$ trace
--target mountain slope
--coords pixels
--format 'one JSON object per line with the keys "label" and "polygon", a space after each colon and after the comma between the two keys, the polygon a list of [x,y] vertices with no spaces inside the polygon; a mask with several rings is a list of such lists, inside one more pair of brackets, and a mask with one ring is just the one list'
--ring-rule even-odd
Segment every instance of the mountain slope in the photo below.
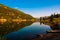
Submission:
{"label": "mountain slope", "polygon": [[11,18],[15,19],[16,18],[27,19],[32,19],[34,17],[30,16],[32,15],[26,14],[16,9],[10,8],[1,4],[0,5],[0,19],[2,17],[8,19],[9,18],[13,19]]}

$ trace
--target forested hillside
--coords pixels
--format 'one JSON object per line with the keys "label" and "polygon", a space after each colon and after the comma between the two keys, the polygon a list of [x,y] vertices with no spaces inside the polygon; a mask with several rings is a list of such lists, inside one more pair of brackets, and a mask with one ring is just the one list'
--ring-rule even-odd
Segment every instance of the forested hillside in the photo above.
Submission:
{"label": "forested hillside", "polygon": [[2,4],[0,4],[0,23],[3,18],[5,21],[9,21],[8,22],[12,20],[13,21],[15,21],[19,19],[20,22],[22,20],[27,21],[25,20],[29,21],[33,19],[34,19],[31,15],[27,14],[25,14],[25,13],[21,11],[16,9],[10,8]]}

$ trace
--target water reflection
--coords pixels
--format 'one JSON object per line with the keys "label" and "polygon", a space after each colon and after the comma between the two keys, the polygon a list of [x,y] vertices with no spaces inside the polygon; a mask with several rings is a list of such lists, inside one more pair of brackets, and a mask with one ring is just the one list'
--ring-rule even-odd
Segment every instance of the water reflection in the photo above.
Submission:
{"label": "water reflection", "polygon": [[53,30],[60,30],[60,26],[57,22],[56,24],[52,24],[50,25]]}
{"label": "water reflection", "polygon": [[[36,37],[37,34],[46,34],[47,29],[48,30],[51,30],[50,26],[46,25],[42,23],[36,22],[35,23],[30,21],[28,22],[27,20],[26,22],[22,22],[18,24],[16,23],[8,23],[0,24],[0,35],[3,39],[5,36],[7,40],[30,40],[35,37]],[[32,25],[32,23],[33,23],[33,24]]]}
{"label": "water reflection", "polygon": [[50,26],[52,30],[60,30],[60,24],[56,22],[57,23],[52,22],[50,23],[46,23],[42,22],[44,23],[39,23],[42,24],[49,25]]}
{"label": "water reflection", "polygon": [[[27,25],[27,26],[23,28],[18,30],[19,31],[12,32],[4,36],[7,37],[7,40],[32,40],[32,38],[36,37],[37,34],[46,34],[47,29],[48,30],[51,30],[50,26],[42,24],[41,23],[41,26],[39,22],[36,22],[32,24],[31,22],[32,25]],[[29,23],[28,21],[27,24]],[[22,24],[21,26],[23,26]]]}
{"label": "water reflection", "polygon": [[22,22],[18,24],[16,23],[8,23],[0,24],[0,36],[2,36],[11,32],[17,31],[18,30],[26,26],[28,26],[32,24],[34,22],[29,21],[31,22]]}

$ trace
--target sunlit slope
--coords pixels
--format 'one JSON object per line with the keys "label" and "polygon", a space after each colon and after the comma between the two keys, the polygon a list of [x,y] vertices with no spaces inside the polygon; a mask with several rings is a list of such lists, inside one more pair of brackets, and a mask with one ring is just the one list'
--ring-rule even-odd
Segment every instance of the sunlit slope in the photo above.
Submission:
{"label": "sunlit slope", "polygon": [[[23,20],[23,21],[27,21],[25,20],[29,21],[33,20],[34,22],[34,19],[31,15],[27,14],[26,15],[23,11],[22,13],[21,11],[16,9],[10,8],[1,4],[0,5],[0,22],[15,22],[19,22]],[[18,20],[19,20],[20,21],[18,21]]]}

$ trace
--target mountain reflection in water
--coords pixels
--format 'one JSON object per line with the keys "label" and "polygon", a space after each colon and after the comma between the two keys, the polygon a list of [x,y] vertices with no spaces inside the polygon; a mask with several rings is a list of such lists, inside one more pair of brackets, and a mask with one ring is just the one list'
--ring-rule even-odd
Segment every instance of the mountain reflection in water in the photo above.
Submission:
{"label": "mountain reflection in water", "polygon": [[[0,30],[0,35],[3,36],[8,40],[32,40],[32,38],[36,37],[37,34],[46,34],[47,29],[48,30],[51,30],[50,26],[43,24],[38,23],[40,22],[34,22],[36,23],[29,21],[31,22],[22,22],[18,24],[14,23],[6,23],[1,25]],[[33,23],[33,24],[32,25],[32,23]]]}
{"label": "mountain reflection in water", "polygon": [[32,24],[34,22],[22,22],[18,24],[14,23],[8,23],[0,24],[0,35],[4,36],[2,35],[7,34],[8,34],[8,33],[16,31],[26,26],[28,26]]}

